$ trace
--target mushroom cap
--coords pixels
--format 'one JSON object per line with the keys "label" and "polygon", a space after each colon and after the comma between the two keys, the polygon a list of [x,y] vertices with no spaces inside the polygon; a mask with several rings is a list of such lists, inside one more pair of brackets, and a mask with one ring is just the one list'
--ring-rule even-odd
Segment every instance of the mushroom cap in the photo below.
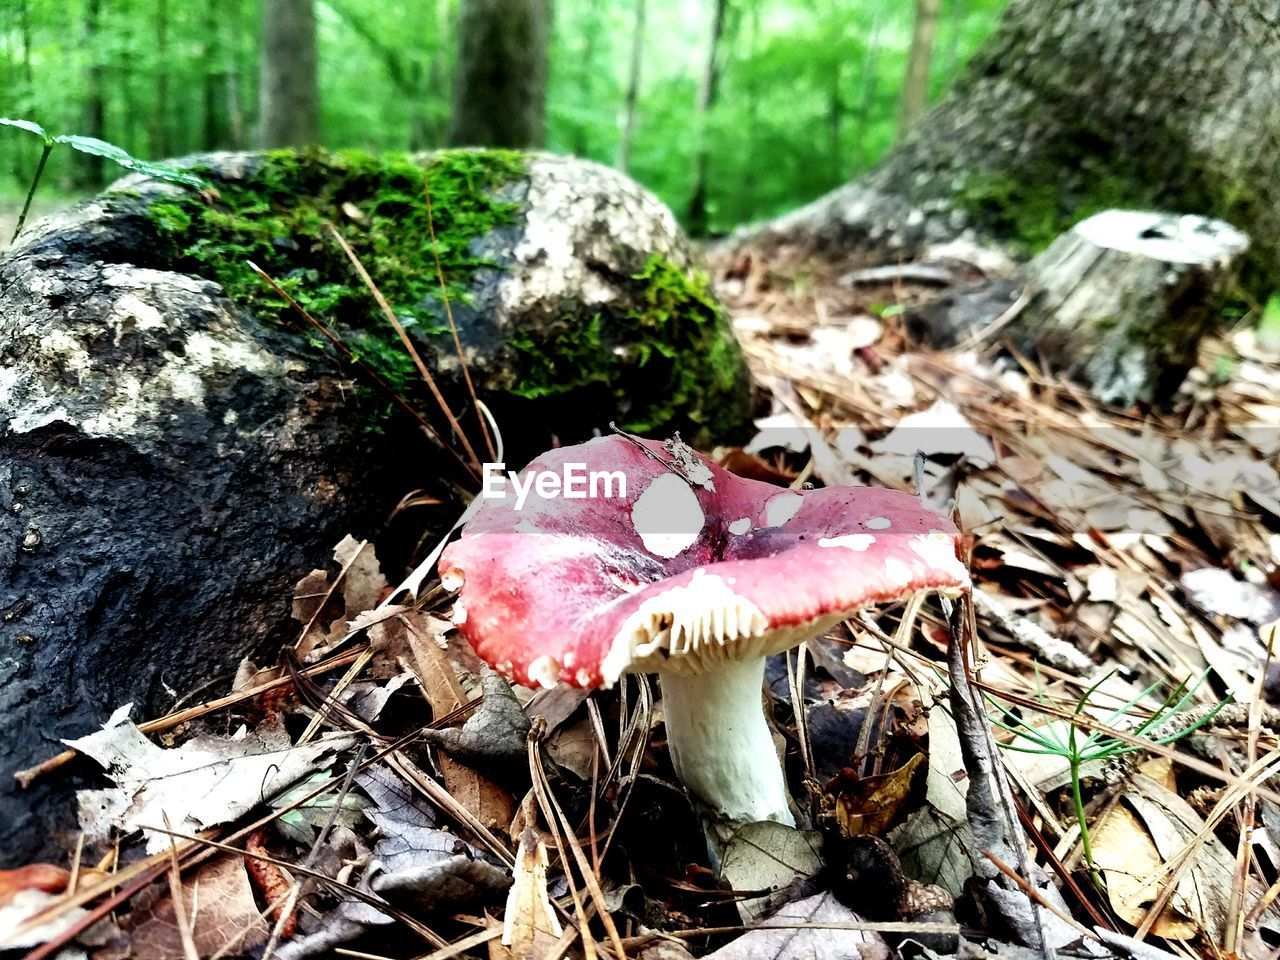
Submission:
{"label": "mushroom cap", "polygon": [[[703,672],[720,662],[780,652],[822,632],[866,606],[899,600],[926,588],[956,595],[969,587],[968,572],[957,557],[958,532],[952,521],[905,493],[872,487],[842,487],[796,492],[731,474],[676,442],[675,446],[613,435],[542,454],[521,473],[522,484],[533,471],[565,476],[565,465],[581,465],[586,472],[620,472],[626,491],[597,482],[595,497],[539,496],[532,486],[521,509],[513,492],[486,500],[441,557],[438,568],[445,586],[461,586],[453,620],[481,658],[520,683],[550,686],[560,681],[587,688],[612,685],[623,672]],[[582,469],[578,488],[589,487]]]}

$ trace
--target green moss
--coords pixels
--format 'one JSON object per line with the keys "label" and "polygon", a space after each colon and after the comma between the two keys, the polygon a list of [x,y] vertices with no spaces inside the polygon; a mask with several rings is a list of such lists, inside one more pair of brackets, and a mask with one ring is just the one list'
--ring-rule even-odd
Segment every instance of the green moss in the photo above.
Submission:
{"label": "green moss", "polygon": [[[333,222],[354,249],[403,325],[428,336],[441,330],[440,291],[432,248],[432,224],[451,303],[465,305],[475,272],[491,265],[475,251],[475,240],[516,221],[520,204],[500,197],[500,188],[524,176],[525,158],[513,151],[443,151],[423,161],[405,155],[272,151],[243,180],[215,180],[218,196],[211,202],[194,194],[152,204],[148,213],[178,266],[219,282],[230,298],[262,318],[293,318],[289,305],[246,266],[246,260],[258,265],[307,310],[337,331],[348,346],[400,391],[417,379],[413,364],[325,225]],[[433,209],[429,218],[426,201],[428,184]]]}
{"label": "green moss", "polygon": [[1150,191],[1115,173],[1082,176],[1081,181],[1085,186],[1073,189],[1064,185],[1059,174],[1042,180],[1030,178],[1017,179],[1007,175],[975,173],[968,176],[953,200],[983,232],[1014,239],[1031,255],[1042,251],[1057,237],[1085,218],[1111,208],[1138,208],[1150,206],[1154,200]]}
{"label": "green moss", "polygon": [[[507,341],[515,350],[515,395],[533,399],[561,395],[593,386],[609,391],[620,414],[620,426],[629,431],[656,434],[674,429],[688,430],[694,440],[733,433],[740,428],[748,390],[740,348],[730,330],[728,318],[713,294],[709,278],[700,271],[684,269],[658,255],[652,255],[641,270],[628,278],[625,306],[596,313],[585,327],[563,327],[546,331],[536,340],[524,333],[515,334]],[[633,397],[646,399],[641,411],[632,401]]]}

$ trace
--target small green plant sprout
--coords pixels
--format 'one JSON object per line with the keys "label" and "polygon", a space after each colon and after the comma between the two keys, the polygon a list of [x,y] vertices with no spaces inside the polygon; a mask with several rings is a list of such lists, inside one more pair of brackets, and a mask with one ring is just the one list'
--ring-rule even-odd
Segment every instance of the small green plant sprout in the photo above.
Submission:
{"label": "small green plant sprout", "polygon": [[[1099,721],[1092,721],[1086,715],[1095,693],[1116,671],[1110,671],[1088,688],[1076,703],[1071,719],[1038,727],[1029,725],[1011,708],[990,700],[1000,715],[991,717],[992,722],[1015,737],[1016,741],[1002,744],[1005,749],[1024,753],[1057,756],[1067,761],[1070,776],[1071,797],[1080,832],[1083,856],[1096,882],[1100,882],[1095,867],[1081,784],[1082,770],[1089,764],[1108,761],[1155,746],[1165,746],[1175,743],[1207,724],[1230,702],[1230,697],[1219,702],[1206,711],[1198,710],[1191,699],[1209,674],[1207,670],[1193,683],[1186,679],[1171,690],[1157,709],[1135,725],[1135,708],[1162,685],[1153,683]],[[1108,733],[1102,728],[1128,731],[1124,739]],[[1037,701],[1046,703],[1042,684],[1038,683]]]}
{"label": "small green plant sprout", "polygon": [[0,117],[0,125],[22,130],[41,138],[43,149],[25,199],[11,242],[21,233],[37,187],[41,179],[49,156],[57,145],[62,144],[82,153],[103,157],[126,169],[132,170],[154,178],[202,190],[208,185],[202,178],[167,164],[136,158],[120,147],[96,138],[77,135],[50,135],[41,124],[33,121]]}
{"label": "small green plant sprout", "polygon": [[1257,330],[1258,341],[1266,348],[1272,350],[1280,350],[1280,290],[1270,296],[1263,307]]}

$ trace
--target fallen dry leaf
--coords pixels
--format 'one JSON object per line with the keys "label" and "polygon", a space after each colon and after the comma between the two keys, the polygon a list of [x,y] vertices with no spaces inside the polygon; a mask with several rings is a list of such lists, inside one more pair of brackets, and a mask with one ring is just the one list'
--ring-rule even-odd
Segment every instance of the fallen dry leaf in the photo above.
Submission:
{"label": "fallen dry leaf", "polygon": [[10,870],[0,870],[0,907],[7,905],[19,893],[25,890],[37,890],[47,893],[60,893],[65,891],[70,878],[70,872],[64,868],[45,863],[37,863]]}
{"label": "fallen dry leaf", "polygon": [[531,827],[525,826],[516,855],[514,880],[509,891],[503,916],[503,930],[501,941],[490,941],[490,960],[540,960],[548,955],[563,930],[549,896],[547,886],[548,857],[545,845],[535,836]]}
{"label": "fallen dry leaf", "polygon": [[[183,878],[182,897],[193,940],[200,957],[247,954],[265,943],[271,931],[257,908],[243,861],[237,857],[225,857],[203,864],[192,876]],[[95,960],[115,960],[129,956],[139,960],[169,960],[184,956],[182,940],[176,919],[173,900],[165,887],[157,885],[150,888],[140,897],[121,926],[128,938],[127,946],[106,948],[95,955]]]}
{"label": "fallen dry leaf", "polygon": [[917,753],[896,770],[880,775],[858,778],[842,776],[835,787],[835,817],[843,835],[882,834],[891,826],[909,795],[916,772],[924,760],[924,753]]}
{"label": "fallen dry leaf", "polygon": [[231,737],[199,736],[172,750],[156,746],[132,723],[117,715],[100,731],[65,743],[98,762],[118,787],[77,792],[81,827],[88,841],[106,840],[112,830],[146,830],[146,843],[149,853],[167,848],[170,838],[159,830],[167,814],[176,832],[191,833],[238,818],[260,803],[318,768],[323,758],[351,744],[350,737],[328,735],[307,746],[295,747],[279,721],[265,723],[252,732],[243,727]]}
{"label": "fallen dry leaf", "polygon": [[[858,924],[862,919],[827,892],[787,904],[753,929],[725,946],[707,955],[704,960],[849,960],[887,960],[890,954],[882,938],[876,933],[834,926]],[[817,929],[804,925],[816,925]]]}
{"label": "fallen dry leaf", "polygon": [[[1160,879],[1164,862],[1150,834],[1126,805],[1122,802],[1116,805],[1091,832],[1091,844],[1095,864],[1105,879],[1107,896],[1117,916],[1136,928],[1143,922],[1163,884]],[[1171,904],[1164,908],[1151,928],[1154,935],[1174,940],[1186,940],[1195,936],[1199,929],[1199,924]]]}

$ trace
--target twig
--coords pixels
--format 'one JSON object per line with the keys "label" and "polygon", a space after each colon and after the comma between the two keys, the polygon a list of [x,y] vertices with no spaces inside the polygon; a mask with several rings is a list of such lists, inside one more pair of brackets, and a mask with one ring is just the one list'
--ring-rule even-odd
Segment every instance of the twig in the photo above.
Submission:
{"label": "twig", "polygon": [[471,376],[452,311],[442,266],[438,243],[434,227],[434,218],[428,165],[424,167],[424,191],[427,209],[427,220],[435,268],[441,292],[442,300],[465,384],[477,413],[486,447],[492,460],[497,461],[501,460],[485,419],[485,412],[481,413],[481,406]]}
{"label": "twig", "polygon": [[[1026,845],[1006,783],[1003,777],[997,750],[983,706],[982,696],[971,681],[968,666],[971,606],[962,596],[950,614],[951,636],[946,655],[951,685],[951,704],[966,770],[970,779],[966,801],[968,821],[978,848],[992,857],[989,867],[980,873],[985,881],[995,880],[1002,875],[994,863],[998,861],[1017,863],[1025,877],[1031,874],[1026,854]],[[991,902],[1023,944],[1038,949],[1046,958],[1050,956],[1050,946],[1039,910],[1016,883],[1012,890],[1004,886],[1006,892],[1017,897],[1012,901],[1004,899]],[[1014,902],[1027,912],[1025,916],[1013,913]]]}
{"label": "twig", "polygon": [[361,280],[369,290],[385,317],[394,329],[408,352],[422,378],[476,469],[481,470],[481,462],[451,408],[440,391],[433,377],[392,309],[353,249],[332,224],[326,223],[326,227],[352,264]]}
{"label": "twig", "polygon": [[303,307],[269,275],[252,261],[245,261],[246,265],[287,302],[289,306],[323,335],[347,361],[357,366],[391,397],[395,402],[415,419],[437,442],[446,451],[455,458],[463,469],[474,477],[476,471],[458,456],[452,444],[448,443],[431,422],[411,405],[372,367],[354,354],[345,343]]}
{"label": "twig", "polygon": [[[169,868],[167,872],[169,889],[174,912],[175,922],[186,960],[201,960],[194,942],[190,920],[187,914],[183,893],[177,846],[172,834],[169,838]],[[161,813],[167,831],[172,829],[167,813]]]}
{"label": "twig", "polygon": [[975,589],[972,594],[975,608],[1000,624],[1015,642],[1042,656],[1054,667],[1078,675],[1087,674],[1095,668],[1093,661],[1075,646],[1053,636],[1030,620],[1008,611],[997,600],[981,590]]}
{"label": "twig", "polygon": [[[236,705],[268,692],[293,684],[292,677],[284,676],[263,684],[167,715],[137,724],[138,730],[145,734],[160,732],[228,707]],[[78,750],[68,749],[30,768],[17,772],[14,776],[19,786],[25,789],[39,779],[55,771],[79,756]],[[363,648],[344,653],[300,671],[303,676],[313,677],[350,664],[364,653]]]}
{"label": "twig", "polygon": [[1031,297],[1030,293],[1024,289],[1020,296],[998,317],[990,323],[971,334],[957,345],[957,350],[971,349],[1002,330],[1016,319],[1030,303]]}

